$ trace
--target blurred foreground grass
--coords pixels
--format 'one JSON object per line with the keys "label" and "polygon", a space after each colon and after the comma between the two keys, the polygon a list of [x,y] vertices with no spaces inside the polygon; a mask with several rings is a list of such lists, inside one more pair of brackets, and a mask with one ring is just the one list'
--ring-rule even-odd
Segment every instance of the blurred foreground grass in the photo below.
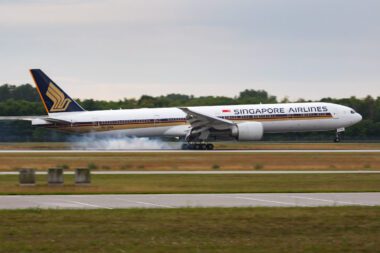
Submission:
{"label": "blurred foreground grass", "polygon": [[319,252],[323,253],[360,252],[376,253],[380,250],[380,207],[324,207],[322,208],[216,208],[194,209],[124,209],[114,210],[34,210],[0,211],[0,251],[5,253],[22,252],[135,252],[141,253],[148,252],[271,252]]}

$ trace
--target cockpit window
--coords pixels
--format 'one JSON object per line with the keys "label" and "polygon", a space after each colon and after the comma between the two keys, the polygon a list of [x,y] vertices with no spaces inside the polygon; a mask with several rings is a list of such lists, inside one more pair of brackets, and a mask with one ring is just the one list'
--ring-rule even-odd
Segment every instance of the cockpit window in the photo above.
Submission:
{"label": "cockpit window", "polygon": [[352,113],[350,114],[354,114],[357,113],[353,110],[349,111]]}

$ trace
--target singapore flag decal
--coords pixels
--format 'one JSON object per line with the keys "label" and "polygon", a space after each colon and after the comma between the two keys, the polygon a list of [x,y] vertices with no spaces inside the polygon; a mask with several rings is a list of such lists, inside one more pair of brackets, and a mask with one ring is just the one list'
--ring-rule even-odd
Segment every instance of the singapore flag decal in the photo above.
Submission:
{"label": "singapore flag decal", "polygon": [[232,111],[229,109],[224,109],[223,108],[222,113],[230,113]]}

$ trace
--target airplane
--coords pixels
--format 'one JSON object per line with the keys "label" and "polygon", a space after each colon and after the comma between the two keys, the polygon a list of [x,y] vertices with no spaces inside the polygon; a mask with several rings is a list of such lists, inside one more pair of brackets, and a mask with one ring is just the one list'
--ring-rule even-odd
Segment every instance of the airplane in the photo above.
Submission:
{"label": "airplane", "polygon": [[265,133],[279,133],[317,131],[336,131],[334,142],[340,142],[342,133],[349,127],[361,121],[363,117],[353,109],[342,105],[320,102],[303,103],[259,104],[212,106],[180,107],[176,108],[151,108],[131,109],[87,111],[74,100],[40,69],[31,69],[30,71],[43,104],[47,112],[45,116],[0,117],[0,120],[29,120],[33,126],[74,133],[102,133],[106,132],[121,133],[126,136],[141,137],[175,137],[183,140],[182,149],[191,150],[211,150],[215,148],[212,142],[223,140],[250,141],[260,141]]}

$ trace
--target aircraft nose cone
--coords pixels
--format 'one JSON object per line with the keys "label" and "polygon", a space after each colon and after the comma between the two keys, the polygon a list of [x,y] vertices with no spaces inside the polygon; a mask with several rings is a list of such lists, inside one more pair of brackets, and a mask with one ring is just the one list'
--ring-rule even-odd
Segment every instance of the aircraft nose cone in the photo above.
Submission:
{"label": "aircraft nose cone", "polygon": [[357,122],[360,122],[362,120],[362,116],[358,113],[357,114]]}

